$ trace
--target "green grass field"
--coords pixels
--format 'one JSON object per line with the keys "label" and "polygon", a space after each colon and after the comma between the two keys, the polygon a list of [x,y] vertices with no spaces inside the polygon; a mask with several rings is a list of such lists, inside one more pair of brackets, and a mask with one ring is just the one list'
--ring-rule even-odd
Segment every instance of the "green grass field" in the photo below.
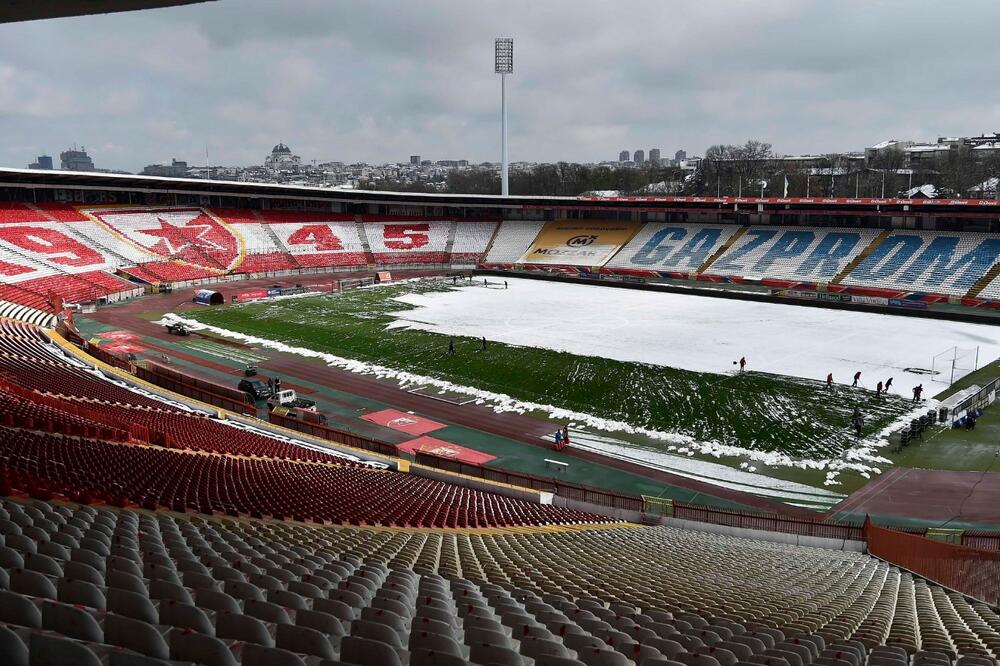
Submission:
{"label": "green grass field", "polygon": [[448,354],[448,336],[403,328],[386,328],[394,319],[390,313],[413,308],[393,298],[406,292],[449,289],[444,283],[426,281],[324,296],[264,303],[224,306],[184,314],[204,323],[239,332],[503,394],[522,400],[556,406],[653,430],[684,434],[703,442],[716,442],[748,449],[783,452],[802,459],[834,457],[857,442],[849,424],[852,411],[858,405],[866,416],[865,436],[875,433],[909,410],[909,403],[895,396],[877,401],[872,392],[839,388],[830,392],[819,382],[753,372],[742,375],[718,375],[491,342],[483,351],[479,340],[456,338],[457,354]]}

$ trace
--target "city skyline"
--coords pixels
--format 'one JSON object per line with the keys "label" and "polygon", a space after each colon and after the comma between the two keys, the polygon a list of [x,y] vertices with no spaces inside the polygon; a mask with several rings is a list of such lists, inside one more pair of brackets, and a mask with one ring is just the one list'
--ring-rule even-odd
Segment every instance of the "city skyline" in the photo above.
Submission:
{"label": "city skyline", "polygon": [[[628,12],[595,4],[582,13],[576,3],[485,3],[434,2],[401,6],[384,2],[298,2],[294,14],[261,0],[224,0],[203,5],[0,26],[0,128],[10,140],[0,149],[0,165],[22,167],[38,155],[53,154],[75,143],[86,144],[100,167],[132,171],[173,157],[199,163],[228,164],[256,164],[262,151],[280,138],[311,160],[394,164],[416,154],[474,162],[499,161],[499,91],[492,69],[492,38],[501,33],[517,37],[519,65],[509,89],[511,162],[589,162],[612,161],[623,147],[703,153],[709,145],[760,137],[785,155],[858,150],[884,139],[978,134],[995,126],[996,106],[981,90],[981,67],[996,46],[988,22],[977,19],[976,2],[933,7],[933,21],[927,20],[928,3],[892,1],[877,3],[707,2],[681,8],[664,3],[636,2]],[[935,43],[944,24],[961,37],[940,49],[912,49],[911,45]],[[838,48],[846,35],[865,50]],[[721,60],[735,49],[741,57]]]}

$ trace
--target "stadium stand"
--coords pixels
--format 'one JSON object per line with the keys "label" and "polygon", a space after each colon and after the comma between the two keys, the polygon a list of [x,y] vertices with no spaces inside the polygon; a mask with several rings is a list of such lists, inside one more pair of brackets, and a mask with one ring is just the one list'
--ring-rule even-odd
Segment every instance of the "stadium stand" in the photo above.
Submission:
{"label": "stadium stand", "polygon": [[[136,294],[142,283],[187,283],[231,273],[251,275],[281,271],[432,266],[475,266],[513,268],[545,225],[539,221],[455,221],[401,217],[333,213],[274,210],[84,206],[0,203],[0,299],[50,312],[58,296],[71,303],[104,297],[115,300]],[[838,285],[854,294],[931,299],[966,296],[971,306],[1000,301],[1000,234],[890,230],[863,228],[754,226],[649,222],[600,269],[605,273],[658,277],[759,282],[770,287],[805,287],[819,283]],[[129,277],[132,283],[110,276],[112,272]],[[553,265],[550,270],[575,269]]]}
{"label": "stadium stand", "polygon": [[377,264],[388,266],[422,264],[445,264],[448,260],[446,247],[453,222],[437,220],[374,220],[366,218],[364,222],[365,231],[372,253]]}
{"label": "stadium stand", "polygon": [[511,265],[518,261],[529,248],[543,227],[544,222],[523,220],[505,220],[500,224],[486,257],[483,262],[485,266],[504,266]]}
{"label": "stadium stand", "polygon": [[[37,330],[12,324],[0,329],[0,400],[13,405],[0,420],[4,471],[24,475],[23,485],[56,485],[72,495],[109,497],[109,493],[136,504],[253,515],[300,516],[322,521],[460,527],[483,525],[501,526],[555,522],[606,521],[598,516],[511,499],[410,475],[362,469],[362,462],[333,450],[323,451],[237,427],[110,382],[99,373],[80,366],[46,341]],[[202,487],[188,484],[204,478]],[[371,513],[381,503],[388,508]]]}
{"label": "stadium stand", "polygon": [[45,501],[5,499],[0,507],[4,570],[0,600],[0,653],[8,663],[46,663],[153,663],[169,659],[213,665],[254,664],[357,664],[361,666],[448,664],[578,666],[683,664],[688,666],[785,665],[860,666],[995,666],[997,615],[991,608],[927,583],[871,557],[664,528],[575,529],[556,532],[534,529],[493,532],[375,530],[196,516]]}
{"label": "stadium stand", "polygon": [[659,223],[647,223],[605,266],[614,273],[616,269],[625,269],[629,272],[638,271],[643,272],[694,273],[735,235],[741,228],[735,225],[694,225]]}
{"label": "stadium stand", "polygon": [[856,257],[867,248],[879,233],[878,229],[862,229],[799,227],[792,228],[756,226],[747,228],[705,271],[708,275],[739,276],[747,279],[828,282],[834,279]]}
{"label": "stadium stand", "polygon": [[965,295],[1000,260],[1000,235],[965,232],[954,233],[899,230],[891,233],[861,262],[843,279],[843,284],[900,291],[920,291],[951,295]]}
{"label": "stadium stand", "polygon": [[367,265],[364,245],[352,220],[329,221],[332,216],[328,215],[326,221],[304,220],[290,220],[285,216],[286,221],[271,223],[267,225],[291,255],[296,263],[304,267],[346,267]]}
{"label": "stadium stand", "polygon": [[497,223],[492,221],[475,221],[471,222],[456,223],[455,228],[454,240],[451,250],[451,262],[455,264],[463,264],[476,265],[484,255],[497,227]]}

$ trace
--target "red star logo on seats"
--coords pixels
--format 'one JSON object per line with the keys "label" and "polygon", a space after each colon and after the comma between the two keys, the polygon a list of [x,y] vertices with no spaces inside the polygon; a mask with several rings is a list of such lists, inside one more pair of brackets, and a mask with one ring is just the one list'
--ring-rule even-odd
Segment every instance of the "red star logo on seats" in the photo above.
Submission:
{"label": "red star logo on seats", "polygon": [[225,250],[224,246],[213,241],[210,234],[215,228],[209,224],[199,222],[198,218],[191,220],[181,226],[177,226],[158,216],[159,228],[141,229],[141,232],[151,236],[157,236],[162,238],[151,249],[162,255],[176,256],[191,248],[208,253]]}
{"label": "red star logo on seats", "polygon": [[222,271],[232,267],[239,255],[240,247],[239,241],[230,228],[199,209],[175,210],[177,209],[156,211],[97,211],[93,215],[114,231],[146,252],[166,259],[179,260],[205,268]]}

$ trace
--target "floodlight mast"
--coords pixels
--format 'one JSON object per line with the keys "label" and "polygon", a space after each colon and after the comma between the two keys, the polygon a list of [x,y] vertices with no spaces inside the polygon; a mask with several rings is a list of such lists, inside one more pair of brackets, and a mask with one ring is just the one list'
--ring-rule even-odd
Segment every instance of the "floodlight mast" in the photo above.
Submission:
{"label": "floodlight mast", "polygon": [[513,38],[499,37],[495,39],[495,72],[501,75],[502,155],[501,174],[501,194],[506,197],[509,193],[508,176],[509,165],[508,160],[507,117],[506,90],[505,79],[507,74],[513,74]]}

